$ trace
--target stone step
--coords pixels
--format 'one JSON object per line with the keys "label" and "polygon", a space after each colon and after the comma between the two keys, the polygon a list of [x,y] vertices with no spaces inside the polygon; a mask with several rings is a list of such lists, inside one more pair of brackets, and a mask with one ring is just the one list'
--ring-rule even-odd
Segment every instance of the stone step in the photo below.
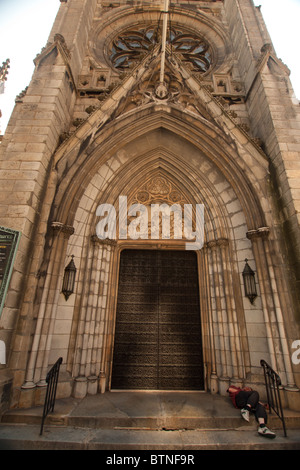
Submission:
{"label": "stone step", "polygon": [[240,417],[240,411],[235,409],[228,398],[204,393],[169,392],[161,393],[120,392],[89,396],[81,400],[72,398],[57,400],[54,412],[48,415],[45,422],[43,436],[39,436],[43,407],[11,410],[3,415],[0,426],[0,446],[15,448],[38,449],[99,449],[104,450],[191,449],[300,449],[300,413],[285,410],[285,419],[288,437],[284,437],[281,420],[273,414],[269,416],[268,426],[276,432],[276,439],[271,441],[258,435],[254,415],[248,424]]}
{"label": "stone step", "polygon": [[[241,418],[240,411],[234,408],[229,399],[218,395],[213,395],[206,393],[171,392],[159,393],[121,392],[119,393],[107,393],[100,395],[88,396],[81,400],[72,398],[56,400],[54,412],[47,416],[46,423],[56,425],[112,429],[118,427],[130,429],[165,430],[188,429],[234,429],[246,424]],[[24,409],[12,409],[5,413],[1,418],[2,423],[40,424],[43,411],[43,406]],[[284,409],[285,421],[289,428],[300,428],[300,413]],[[278,417],[273,413],[268,416],[270,426],[281,429],[282,423]]]}
{"label": "stone step", "polygon": [[300,430],[289,430],[287,438],[283,436],[283,432],[279,431],[273,440],[259,436],[255,427],[232,429],[208,429],[167,431],[163,430],[102,429],[46,425],[40,437],[40,427],[35,425],[17,424],[0,424],[0,450],[91,450],[114,451],[175,451],[222,450],[300,450]]}
{"label": "stone step", "polygon": [[[190,417],[180,416],[174,417],[170,416],[162,417],[107,417],[75,416],[69,416],[55,412],[49,414],[46,418],[44,425],[77,427],[84,428],[97,429],[101,428],[106,429],[150,430],[154,431],[159,430],[167,431],[205,429],[205,430],[214,429],[228,430],[241,428],[245,425],[240,416],[232,417]],[[10,413],[4,416],[2,420],[2,424],[14,424],[41,425],[42,409],[40,416],[35,414],[25,413]],[[300,418],[292,416],[285,416],[285,424],[288,429],[300,429]],[[268,418],[268,426],[273,429],[283,429],[281,420],[277,416],[273,415]]]}

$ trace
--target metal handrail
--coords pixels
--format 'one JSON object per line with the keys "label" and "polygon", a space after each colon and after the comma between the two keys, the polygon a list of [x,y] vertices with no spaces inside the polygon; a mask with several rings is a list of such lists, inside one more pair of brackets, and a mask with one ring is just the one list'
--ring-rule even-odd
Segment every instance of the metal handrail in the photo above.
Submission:
{"label": "metal handrail", "polygon": [[280,377],[269,365],[266,361],[262,360],[261,359],[260,363],[263,368],[264,372],[265,382],[267,395],[267,399],[269,408],[269,412],[271,415],[271,410],[273,410],[282,422],[284,432],[284,436],[287,437],[286,427],[285,422],[280,395],[280,391],[281,381]]}
{"label": "metal handrail", "polygon": [[44,404],[40,433],[41,436],[43,432],[44,422],[49,412],[53,412],[55,403],[57,387],[59,372],[62,361],[62,357],[60,357],[52,367],[49,371],[46,377],[47,387]]}

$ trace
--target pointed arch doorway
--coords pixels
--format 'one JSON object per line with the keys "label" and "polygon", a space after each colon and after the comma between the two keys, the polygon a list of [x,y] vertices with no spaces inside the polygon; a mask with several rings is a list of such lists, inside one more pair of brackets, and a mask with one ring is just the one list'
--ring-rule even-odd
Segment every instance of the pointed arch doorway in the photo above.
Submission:
{"label": "pointed arch doorway", "polygon": [[113,361],[111,389],[156,390],[204,390],[204,376],[201,331],[197,259],[196,253],[191,251],[159,250],[144,250],[128,249],[121,252]]}

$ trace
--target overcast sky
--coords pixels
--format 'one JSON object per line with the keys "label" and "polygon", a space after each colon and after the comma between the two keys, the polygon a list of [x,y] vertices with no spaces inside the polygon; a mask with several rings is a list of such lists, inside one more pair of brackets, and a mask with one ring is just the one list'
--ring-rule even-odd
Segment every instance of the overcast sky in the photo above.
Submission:
{"label": "overcast sky", "polygon": [[[8,58],[11,60],[11,66],[6,85],[4,95],[0,95],[0,107],[3,116],[0,120],[0,132],[4,133],[8,121],[13,109],[15,98],[29,83],[34,69],[33,60],[46,44],[57,12],[60,6],[60,0],[0,0],[0,64]],[[278,56],[292,70],[291,79],[296,95],[300,100],[300,62],[299,57],[300,29],[299,25],[300,15],[300,0],[254,0],[255,5],[262,5],[262,12]]]}

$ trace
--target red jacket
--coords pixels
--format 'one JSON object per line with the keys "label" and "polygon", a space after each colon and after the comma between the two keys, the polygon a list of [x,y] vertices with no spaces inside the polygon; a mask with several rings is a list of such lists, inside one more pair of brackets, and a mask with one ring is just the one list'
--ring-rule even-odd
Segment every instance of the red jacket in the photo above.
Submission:
{"label": "red jacket", "polygon": [[231,385],[227,391],[228,392],[233,404],[236,407],[234,408],[238,408],[236,404],[236,395],[241,391],[251,391],[252,389],[248,387],[243,388],[237,387],[233,385]]}

